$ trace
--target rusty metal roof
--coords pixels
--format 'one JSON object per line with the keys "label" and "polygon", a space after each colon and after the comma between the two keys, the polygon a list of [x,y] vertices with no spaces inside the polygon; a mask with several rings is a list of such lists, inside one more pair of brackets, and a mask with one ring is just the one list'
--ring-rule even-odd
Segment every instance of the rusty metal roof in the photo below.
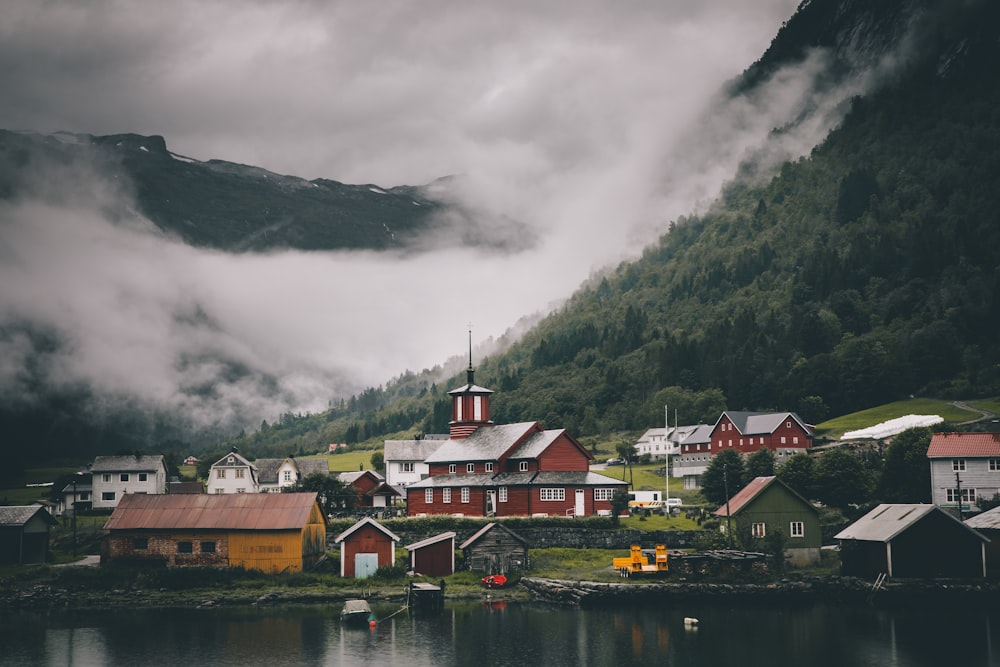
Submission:
{"label": "rusty metal roof", "polygon": [[1000,457],[1000,433],[968,433],[933,433],[927,453],[927,458],[946,457],[974,457],[978,456],[989,457]]}
{"label": "rusty metal roof", "polygon": [[166,495],[152,494],[125,494],[104,526],[105,530],[210,530],[214,529],[237,530],[277,530],[300,529],[306,525],[316,502],[317,493],[309,493]]}

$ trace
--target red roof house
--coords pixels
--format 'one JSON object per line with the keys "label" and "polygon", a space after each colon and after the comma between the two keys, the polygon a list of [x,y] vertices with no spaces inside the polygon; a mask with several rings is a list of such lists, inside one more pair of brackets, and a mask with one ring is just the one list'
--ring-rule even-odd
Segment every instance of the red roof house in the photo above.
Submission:
{"label": "red roof house", "polygon": [[931,503],[958,513],[960,501],[963,514],[979,512],[975,502],[980,498],[990,499],[1000,491],[1000,433],[934,433],[927,451],[931,474]]}
{"label": "red roof house", "polygon": [[347,577],[364,578],[372,576],[379,567],[392,566],[395,561],[395,550],[400,538],[370,517],[366,517],[335,537],[335,543],[339,545],[341,553],[341,576]]}

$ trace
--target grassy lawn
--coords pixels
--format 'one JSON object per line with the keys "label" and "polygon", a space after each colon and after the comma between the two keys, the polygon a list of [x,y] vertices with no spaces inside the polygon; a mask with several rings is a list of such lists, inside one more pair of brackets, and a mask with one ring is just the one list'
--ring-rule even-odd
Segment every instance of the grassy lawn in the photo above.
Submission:
{"label": "grassy lawn", "polygon": [[5,480],[0,489],[0,505],[27,505],[41,499],[48,499],[51,495],[53,487],[49,486],[26,486],[30,484],[42,484],[54,482],[59,476],[76,472],[77,468],[67,467],[26,468],[19,476],[9,480]]}
{"label": "grassy lawn", "polygon": [[372,469],[371,459],[372,455],[377,450],[355,450],[350,452],[325,455],[328,460],[329,470],[332,472],[348,472]]}
{"label": "grassy lawn", "polygon": [[912,414],[917,415],[939,415],[947,422],[961,422],[977,418],[979,413],[961,409],[948,402],[924,398],[919,398],[890,403],[839,417],[819,424],[816,428],[816,437],[837,439],[846,432],[870,427],[885,421]]}

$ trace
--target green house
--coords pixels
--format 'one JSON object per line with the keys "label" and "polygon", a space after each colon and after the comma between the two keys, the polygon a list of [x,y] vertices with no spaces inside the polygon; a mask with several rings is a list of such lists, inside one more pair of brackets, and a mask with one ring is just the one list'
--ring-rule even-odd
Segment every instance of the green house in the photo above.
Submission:
{"label": "green house", "polygon": [[781,532],[785,539],[785,552],[787,560],[794,565],[814,565],[819,563],[822,540],[818,510],[808,501],[775,476],[756,477],[714,513],[720,518],[722,531],[732,530],[743,547],[762,551],[766,538]]}

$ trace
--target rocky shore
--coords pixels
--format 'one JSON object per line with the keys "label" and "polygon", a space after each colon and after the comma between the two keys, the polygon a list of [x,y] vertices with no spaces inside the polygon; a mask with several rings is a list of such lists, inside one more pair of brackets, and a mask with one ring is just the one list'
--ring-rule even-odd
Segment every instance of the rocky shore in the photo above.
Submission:
{"label": "rocky shore", "polygon": [[921,580],[890,581],[875,590],[872,582],[851,577],[833,576],[819,576],[782,580],[768,583],[748,584],[668,582],[635,582],[609,583],[525,577],[519,583],[530,592],[532,600],[566,605],[597,606],[662,604],[686,601],[716,601],[731,604],[749,605],[810,603],[816,601],[856,604],[869,604],[880,607],[895,607],[958,604],[983,608],[1000,608],[1000,582],[987,581]]}

